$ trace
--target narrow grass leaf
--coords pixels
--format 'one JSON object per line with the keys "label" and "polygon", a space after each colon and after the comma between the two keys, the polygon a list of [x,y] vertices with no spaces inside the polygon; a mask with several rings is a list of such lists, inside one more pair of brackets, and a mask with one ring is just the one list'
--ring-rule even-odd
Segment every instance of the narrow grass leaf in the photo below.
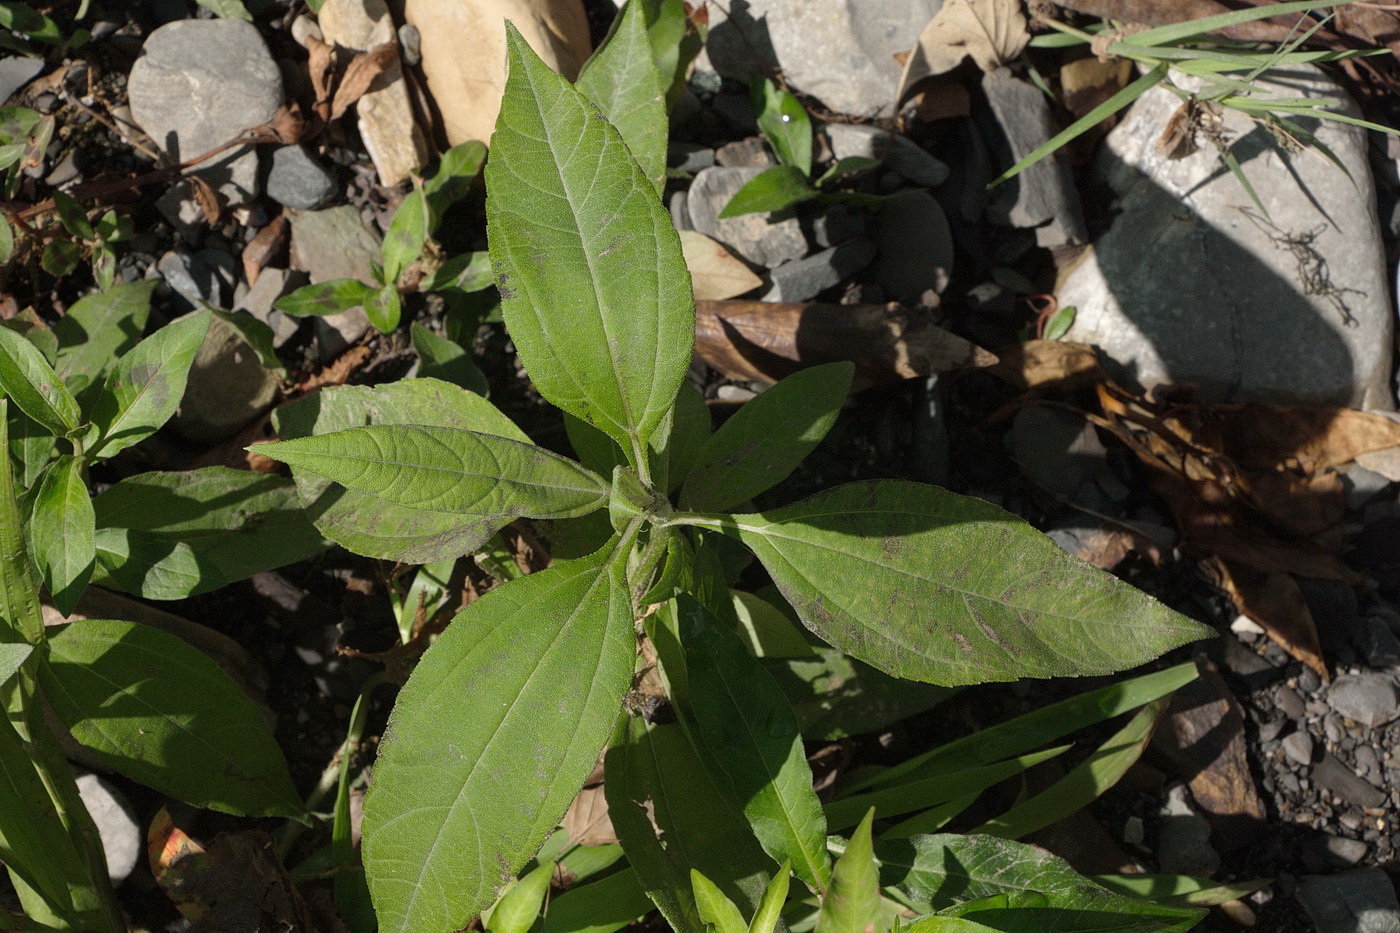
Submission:
{"label": "narrow grass leaf", "polygon": [[631,154],[660,197],[664,185],[668,123],[661,76],[653,57],[647,29],[643,0],[629,0],[615,19],[608,35],[579,73],[577,86],[617,129]]}
{"label": "narrow grass leaf", "polygon": [[206,655],[172,635],[146,625],[114,620],[87,620],[68,624],[50,637],[50,659],[40,673],[46,696],[76,739],[112,768],[130,778],[187,803],[237,815],[302,817],[304,811],[279,747],[258,710],[232,679]]}
{"label": "narrow grass leaf", "polygon": [[876,928],[874,921],[878,914],[881,900],[878,865],[873,852],[872,827],[875,813],[873,809],[865,814],[833,869],[831,883],[823,896],[816,924],[816,933],[873,933]]}
{"label": "narrow grass leaf", "polygon": [[380,425],[348,429],[330,434],[260,445],[258,452],[273,459],[328,478],[349,488],[416,510],[518,517],[569,518],[593,511],[608,502],[609,482],[572,461],[537,446],[501,437],[449,427],[414,425]]}
{"label": "narrow grass leaf", "polygon": [[675,226],[618,131],[605,121],[586,97],[545,66],[513,27],[507,26],[509,76],[486,170],[488,237],[505,321],[529,374],[542,395],[562,409],[605,431],[621,444],[636,468],[644,469],[645,443],[669,411],[690,360],[694,325],[692,288]]}
{"label": "narrow grass leaf", "polygon": [[[349,490],[315,474],[298,471],[293,475],[300,496],[319,532],[356,553],[377,558],[420,564],[451,558],[476,550],[511,519],[495,515],[427,511],[396,504],[373,494]],[[273,423],[281,437],[291,439],[320,435],[362,425],[405,424],[448,427],[481,432],[529,444],[529,440],[512,421],[482,397],[435,378],[418,378],[375,387],[344,386],[326,389],[276,410]]]}
{"label": "narrow grass leaf", "polygon": [[90,385],[101,381],[115,361],[138,343],[147,323],[155,280],[115,284],[105,291],[96,291],[85,296],[69,307],[64,317],[53,324],[53,332],[59,341],[55,369],[76,397]]}
{"label": "narrow grass leaf", "polygon": [[792,165],[779,165],[765,169],[742,186],[718,214],[720,220],[752,213],[766,213],[783,211],[805,201],[818,197],[820,193],[808,182],[806,174]]}
{"label": "narrow grass leaf", "polygon": [[733,632],[725,628],[694,599],[682,595],[677,602],[682,645],[686,652],[690,699],[683,713],[694,717],[694,734],[709,748],[734,801],[740,806],[763,847],[775,861],[789,861],[800,880],[816,891],[824,890],[830,879],[830,859],[826,849],[826,821],[816,794],[797,721],[780,690]]}
{"label": "narrow grass leaf", "polygon": [[975,832],[1007,838],[1020,838],[1059,821],[1091,803],[1113,786],[1140,757],[1168,700],[1163,698],[1146,705],[1121,729],[1083,761],[1048,788],[1020,802],[1004,813],[982,825]]}
{"label": "narrow grass leaf", "polygon": [[1256,20],[1295,13],[1308,14],[1315,10],[1341,5],[1351,0],[1296,0],[1292,2],[1276,3],[1164,25],[1126,36],[1120,42],[1124,44],[1146,47],[1168,46],[1213,31],[1228,28]]}
{"label": "narrow grass leaf", "polygon": [[8,327],[0,327],[0,390],[14,402],[15,406],[56,436],[63,437],[75,432],[81,423],[81,413],[71,393],[40,352],[28,339]]}
{"label": "narrow grass leaf", "polygon": [[721,512],[741,504],[784,480],[822,440],[835,422],[847,395],[855,369],[848,361],[811,367],[792,374],[745,404],[716,431],[699,450],[681,492],[681,508]]}
{"label": "narrow grass leaf", "polygon": [[1007,895],[1013,898],[1036,894],[1044,906],[1018,909],[988,909],[962,914],[970,919],[1010,933],[1029,933],[1043,931],[1117,931],[1139,933],[1185,933],[1205,914],[1203,910],[1160,905],[1107,891],[1075,872],[1065,861],[1037,847],[989,836],[955,834],[922,836],[882,842],[878,850],[881,866],[881,885],[897,887],[919,910],[944,910],[958,903]]}
{"label": "narrow grass leaf", "polygon": [[190,471],[146,473],[124,479],[107,489],[93,501],[97,527],[98,573],[101,583],[150,599],[179,599],[218,589],[231,583],[314,556],[328,547],[299,501],[294,482],[283,477],[221,467],[208,467]]}
{"label": "narrow grass leaf", "polygon": [[184,394],[190,368],[202,343],[211,319],[209,312],[200,312],[170,323],[142,341],[116,363],[93,406],[92,421],[98,431],[98,441],[88,453],[89,457],[110,457],[154,433],[173,415]]}
{"label": "narrow grass leaf", "polygon": [[497,588],[469,605],[426,652],[400,694],[380,749],[374,782],[366,798],[364,856],[380,927],[386,933],[458,930],[495,899],[497,891],[527,861],[557,824],[595,763],[616,718],[633,669],[634,643],[632,613],[625,586],[607,566],[615,547],[609,547],[588,558],[560,564]]}
{"label": "narrow grass leaf", "polygon": [[57,608],[66,615],[72,612],[93,571],[95,558],[95,518],[93,505],[84,478],[82,460],[70,455],[62,455],[53,462],[42,476],[33,503],[33,510],[25,530],[31,556]]}
{"label": "narrow grass leaf", "polygon": [[1141,664],[1173,647],[1208,635],[1208,629],[1174,612],[1137,589],[1069,555],[1030,526],[996,506],[935,487],[900,481],[850,483],[772,512],[697,521],[739,539],[755,552],[784,596],[809,628],[834,646],[893,675],[949,685],[1038,677],[1102,674]]}

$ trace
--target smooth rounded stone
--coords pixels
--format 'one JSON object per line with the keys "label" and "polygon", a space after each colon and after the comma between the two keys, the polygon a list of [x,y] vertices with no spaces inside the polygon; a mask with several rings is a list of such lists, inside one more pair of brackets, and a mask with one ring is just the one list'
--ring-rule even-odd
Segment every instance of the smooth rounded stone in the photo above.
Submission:
{"label": "smooth rounded stone", "polygon": [[287,207],[302,210],[312,210],[322,207],[334,197],[338,188],[334,174],[300,145],[289,145],[276,150],[272,156],[272,165],[267,177],[266,190],[269,197]]}
{"label": "smooth rounded stone", "polygon": [[906,180],[917,185],[936,187],[946,181],[950,173],[950,168],[907,137],[869,125],[832,123],[826,125],[824,129],[834,157],[839,160],[850,157],[860,157],[880,160]]}
{"label": "smooth rounded stone", "polygon": [[187,309],[197,308],[202,301],[222,307],[224,297],[222,283],[216,272],[197,257],[180,251],[171,250],[163,254],[157,262],[156,268],[165,282],[183,301],[183,306]]}
{"label": "smooth rounded stone", "polygon": [[1282,749],[1289,759],[1302,766],[1307,766],[1311,764],[1313,749],[1313,742],[1311,737],[1306,731],[1298,730],[1283,738],[1281,742]]}
{"label": "smooth rounded stone", "polygon": [[1195,874],[1210,876],[1220,867],[1221,859],[1210,844],[1211,827],[1207,821],[1193,810],[1188,800],[1188,792],[1184,784],[1175,784],[1168,791],[1166,800],[1159,814],[1158,837],[1158,870],[1167,874]]}
{"label": "smooth rounded stone", "polygon": [[[1311,130],[1351,174],[1312,152],[1288,153],[1253,121],[1228,109],[1222,113],[1232,152],[1270,211],[1266,221],[1209,142],[1193,155],[1171,162],[1156,149],[1163,127],[1182,103],[1173,93],[1159,87],[1142,96],[1107,138],[1097,170],[1118,195],[1118,214],[1111,228],[1060,281],[1059,302],[1079,308],[1066,339],[1099,346],[1118,372],[1146,388],[1164,384],[1192,383],[1202,401],[1297,402],[1390,410],[1396,406],[1390,383],[1393,321],[1364,130],[1324,120]],[[1335,82],[1310,65],[1274,71],[1258,79],[1262,96],[1309,97],[1358,117],[1360,113]],[[1198,85],[1175,73],[1172,79],[1189,91]]]}
{"label": "smooth rounded stone", "polygon": [[[141,56],[132,67],[127,86],[133,120],[173,159],[179,161],[198,156],[273,118],[282,102],[281,73],[254,25],[238,19],[210,20],[183,20],[160,27],[147,38]],[[258,155],[252,146],[237,146],[194,169],[237,206],[257,196]]]}
{"label": "smooth rounded stone", "polygon": [[[1298,678],[1298,688],[1308,694],[1315,694],[1321,687],[1321,680],[1317,672],[1310,668],[1306,667],[1300,671]],[[1288,657],[1285,651],[1284,656],[1284,663],[1286,663]]]}
{"label": "smooth rounded stone", "polygon": [[1328,791],[1346,803],[1363,808],[1376,808],[1384,805],[1387,799],[1385,793],[1357,775],[1334,755],[1329,754],[1324,756],[1312,770],[1312,780],[1321,789]]}
{"label": "smooth rounded stone", "polygon": [[770,223],[771,215],[758,213],[723,219],[717,216],[740,188],[763,170],[758,168],[727,168],[717,166],[705,169],[697,174],[689,190],[687,204],[690,221],[695,230],[723,243],[734,252],[753,263],[770,268],[807,256],[809,247],[798,220],[792,216]]}
{"label": "smooth rounded stone", "polygon": [[777,164],[776,158],[769,152],[766,144],[761,137],[748,137],[725,144],[714,152],[714,162],[723,167],[750,167],[767,168]]}
{"label": "smooth rounded stone", "polygon": [[796,302],[810,300],[826,289],[836,286],[868,265],[875,256],[876,249],[869,240],[863,238],[843,243],[798,260],[783,264],[770,270],[771,287],[760,300],[775,302]]}
{"label": "smooth rounded stone", "polygon": [[1279,736],[1288,724],[1288,719],[1273,719],[1261,723],[1258,730],[1258,739],[1262,751],[1265,746],[1272,746],[1273,741]]}
{"label": "smooth rounded stone", "polygon": [[890,197],[875,219],[874,237],[879,253],[872,270],[876,280],[895,300],[918,302],[927,290],[940,294],[947,285],[954,259],[953,237],[947,219],[937,200],[926,191],[908,190]]}
{"label": "smooth rounded stone", "polygon": [[1304,702],[1297,692],[1290,687],[1282,686],[1278,691],[1275,698],[1275,702],[1279,710],[1290,719],[1295,720],[1301,719],[1305,710]]}
{"label": "smooth rounded stone", "polygon": [[1354,760],[1358,771],[1361,775],[1369,777],[1373,776],[1377,781],[1381,780],[1382,771],[1379,758],[1374,747],[1368,744],[1363,744],[1356,747],[1354,754]]}
{"label": "smooth rounded stone", "polygon": [[[994,223],[1017,228],[1034,228],[1038,245],[1049,248],[1081,244],[1088,240],[1078,190],[1064,154],[1058,152],[1027,167],[1019,175],[994,189],[985,208],[986,217]],[[998,165],[997,174],[1020,161],[1059,131],[1045,95],[1033,85],[1003,68],[983,75],[981,84],[992,124],[983,129]]]}
{"label": "smooth rounded stone", "polygon": [[1400,933],[1400,907],[1393,884],[1386,872],[1378,868],[1363,868],[1337,874],[1304,876],[1296,891],[1296,897],[1314,924],[1318,933]]}
{"label": "smooth rounded stone", "polygon": [[273,307],[277,300],[309,282],[304,272],[272,268],[264,268],[254,283],[238,301],[234,309],[247,312],[270,327],[273,332],[273,346],[281,348],[299,329],[298,320]]}
{"label": "smooth rounded stone", "polygon": [[5,102],[44,69],[44,60],[40,58],[31,58],[24,56],[8,56],[0,59],[0,105]]}
{"label": "smooth rounded stone", "polygon": [[114,885],[119,884],[131,874],[143,849],[143,834],[134,809],[124,794],[103,778],[91,773],[75,775],[79,794],[97,829],[103,847],[108,874]]}
{"label": "smooth rounded stone", "polygon": [[277,374],[265,368],[252,348],[233,325],[219,318],[213,318],[190,370],[188,384],[180,405],[171,423],[175,430],[188,440],[201,443],[212,443],[231,436],[272,406],[279,393],[281,382]]}
{"label": "smooth rounded stone", "polygon": [[1387,675],[1367,673],[1341,675],[1334,680],[1327,694],[1327,702],[1337,713],[1364,726],[1372,727],[1388,723],[1400,715],[1400,695],[1393,680]]}
{"label": "smooth rounded stone", "polygon": [[832,111],[863,116],[893,116],[901,69],[894,56],[910,50],[933,15],[941,8],[941,0],[750,0],[742,4],[710,4],[710,24],[705,50],[697,66],[747,83],[752,73],[766,74],[780,72],[789,86],[814,97]]}
{"label": "smooth rounded stone", "polygon": [[667,150],[667,168],[693,175],[716,164],[716,151],[712,148],[693,143],[670,141]]}
{"label": "smooth rounded stone", "polygon": [[1338,836],[1325,832],[1313,834],[1304,845],[1303,860],[1311,870],[1344,869],[1354,867],[1366,856],[1369,847],[1365,841]]}

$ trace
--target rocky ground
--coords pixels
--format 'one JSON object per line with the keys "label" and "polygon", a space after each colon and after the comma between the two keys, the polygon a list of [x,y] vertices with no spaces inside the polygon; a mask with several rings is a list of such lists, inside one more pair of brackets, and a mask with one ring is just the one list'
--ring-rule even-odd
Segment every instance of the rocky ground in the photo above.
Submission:
{"label": "rocky ground", "polygon": [[[1338,162],[1280,149],[1258,125],[1229,113],[1222,128],[1264,204],[1261,213],[1209,145],[1172,160],[1156,145],[1180,101],[1163,90],[1145,96],[1105,139],[1101,133],[990,193],[985,183],[1046,139],[1081,103],[1042,94],[1023,67],[963,71],[896,110],[897,53],[913,47],[937,0],[756,1],[709,8],[710,42],[673,117],[666,202],[678,226],[724,247],[704,277],[713,299],[903,307],[891,320],[910,358],[892,366],[877,338],[887,319],[857,339],[801,308],[754,325],[752,306],[702,305],[702,322],[726,321],[778,359],[858,358],[868,383],[808,465],[769,498],[778,502],[855,477],[899,475],[982,496],[1023,515],[1062,544],[1221,631],[1219,640],[1184,651],[1207,675],[1182,693],[1159,727],[1150,756],[1089,813],[1040,840],[1091,873],[1147,870],[1272,881],[1201,928],[1336,933],[1400,931],[1394,881],[1400,801],[1400,479],[1391,451],[1330,461],[1299,435],[1276,473],[1326,477],[1327,520],[1278,531],[1313,501],[1251,502],[1249,547],[1219,530],[1225,512],[1190,507],[1248,467],[1239,436],[1209,439],[1203,427],[1240,413],[1207,406],[1248,401],[1394,411],[1394,289],[1400,209],[1396,140],[1324,123],[1312,129]],[[203,167],[203,187],[170,172],[109,197],[133,226],[117,253],[118,278],[158,280],[157,316],[165,321],[204,302],[245,312],[271,327],[286,380],[232,336],[207,351],[177,424],[95,483],[146,470],[240,461],[242,446],[267,435],[271,407],[321,384],[386,382],[414,372],[419,361],[404,331],[379,335],[359,309],[329,318],[293,319],[272,304],[304,283],[369,276],[383,232],[409,185],[395,165],[425,158],[435,132],[390,107],[373,118],[364,103],[293,144],[262,142]],[[11,209],[104,177],[135,176],[207,151],[275,117],[284,102],[315,110],[309,50],[320,39],[354,47],[353,4],[327,0],[318,21],[300,2],[250,0],[251,24],[178,0],[92,0],[83,23],[93,39],[75,50],[0,59],[0,98],[56,116],[54,140],[25,170]],[[390,636],[379,567],[341,551],[163,608],[232,637],[268,674],[267,699],[301,788],[310,789],[340,744],[350,702],[373,665],[337,654],[337,643],[372,652]],[[846,188],[887,198],[880,213],[821,201],[782,218],[716,216],[741,184],[775,162],[742,79],[755,69],[780,74],[816,117],[818,160],[867,155],[881,164]],[[567,448],[560,424],[523,382],[500,326],[418,294],[404,316],[471,346],[497,401],[544,446]],[[978,687],[937,710],[847,744],[857,759],[909,753],[1085,685]],[[1297,69],[1268,77],[1287,93],[1356,101],[1370,119],[1395,126],[1397,70],[1390,55],[1365,68]],[[766,386],[772,360],[744,352],[703,330],[694,377],[720,415]],[[54,319],[92,284],[84,270],[52,277],[32,263],[0,278],[7,317],[29,306]],[[1006,369],[1057,303],[1078,309],[1064,340],[1101,348],[1102,371],[1062,353]],[[1002,356],[1003,365],[961,375],[931,362],[933,325]],[[479,192],[457,211],[444,237],[455,251],[485,247]],[[428,44],[408,86],[446,128],[455,118],[434,94]],[[134,905],[159,901],[150,873],[138,866],[123,890]],[[592,42],[604,35],[614,8],[603,0],[587,6]],[[1039,51],[1030,60],[1061,88],[1065,58]],[[143,824],[161,801],[119,781]],[[1206,465],[1186,483],[1165,466],[1173,452]],[[153,928],[180,929],[170,909],[140,908]],[[1243,417],[1292,423],[1289,413],[1250,409]],[[37,5],[69,24],[78,4]],[[812,17],[816,6],[856,10],[850,19]],[[1117,409],[1104,402],[1105,386],[1124,386]],[[224,199],[211,223],[208,190]]]}

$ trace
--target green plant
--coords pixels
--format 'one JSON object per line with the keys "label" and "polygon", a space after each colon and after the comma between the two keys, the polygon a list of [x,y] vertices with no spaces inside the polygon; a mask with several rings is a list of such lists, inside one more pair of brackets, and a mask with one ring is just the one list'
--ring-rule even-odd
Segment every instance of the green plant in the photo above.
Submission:
{"label": "green plant", "polygon": [[[0,854],[28,918],[0,917],[6,929],[90,930],[117,933],[126,929],[108,879],[103,851],[57,739],[43,716],[47,706],[79,742],[115,771],[188,803],[236,814],[306,818],[280,751],[258,710],[229,676],[197,650],[159,629],[120,620],[89,620],[46,628],[26,551],[9,457],[0,466],[0,691],[6,711],[0,730]],[[0,400],[0,447],[8,447],[8,402]],[[86,501],[86,489],[71,490],[71,502]],[[55,417],[67,406],[51,397]],[[6,386],[13,399],[35,400]],[[71,476],[71,468],[59,466],[60,476]]]}
{"label": "green plant", "polygon": [[812,127],[809,115],[795,96],[772,81],[755,77],[750,85],[760,128],[769,141],[780,164],[763,170],[737,191],[719,214],[722,219],[750,213],[782,211],[804,202],[820,198],[870,203],[870,199],[829,192],[829,188],[840,181],[878,166],[879,160],[858,156],[839,159],[814,181],[810,180],[812,169]]}
{"label": "green plant", "polygon": [[120,480],[94,499],[88,494],[88,470],[155,433],[175,412],[186,389],[189,370],[216,312],[202,311],[170,323],[143,340],[154,282],[116,284],[78,300],[52,330],[20,317],[0,329],[0,389],[11,401],[8,450],[16,466],[27,548],[56,607],[69,614],[90,580],[151,598],[180,599],[319,552],[325,545],[303,512],[292,484],[281,478],[215,467],[180,473],[146,473]]}
{"label": "green plant", "polygon": [[[486,907],[549,836],[606,744],[610,811],[633,870],[604,877],[614,904],[655,904],[677,930],[703,930],[688,871],[696,867],[745,909],[755,909],[781,860],[813,891],[833,885],[825,811],[814,793],[796,716],[778,684],[740,640],[727,569],[741,546],[755,554],[800,622],[823,641],[895,677],[948,684],[1115,671],[1208,633],[1135,589],[1073,559],[1033,529],[991,504],[900,480],[853,483],[768,512],[730,512],[786,477],[831,428],[851,382],[852,366],[834,363],[795,374],[756,398],[714,433],[685,377],[693,345],[694,302],[677,235],[657,195],[660,172],[637,156],[657,149],[628,133],[664,134],[664,121],[620,131],[605,119],[636,85],[616,88],[598,105],[546,67],[512,28],[508,34],[509,79],[486,170],[488,239],[507,328],[538,391],[570,416],[570,435],[582,464],[536,446],[485,399],[433,379],[414,380],[376,389],[345,388],[279,418],[282,441],[255,449],[289,465],[321,532],[360,553],[420,564],[468,554],[517,517],[555,521],[561,533],[554,566],[502,584],[470,604],[425,652],[398,697],[365,803],[365,869],[382,931],[458,929]],[[641,618],[681,724],[663,727],[619,712],[637,663],[637,619]],[[645,19],[630,6],[607,48],[644,48]],[[704,843],[654,828],[704,815]],[[659,81],[635,93],[658,102]],[[555,921],[572,891],[550,909]]]}

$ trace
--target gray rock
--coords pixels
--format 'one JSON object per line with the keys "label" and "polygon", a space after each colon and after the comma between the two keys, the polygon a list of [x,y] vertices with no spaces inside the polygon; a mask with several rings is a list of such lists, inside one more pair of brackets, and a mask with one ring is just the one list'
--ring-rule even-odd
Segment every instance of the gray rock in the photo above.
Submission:
{"label": "gray rock", "polygon": [[1303,856],[1304,862],[1311,870],[1344,869],[1354,867],[1364,858],[1368,850],[1368,846],[1364,841],[1321,832],[1313,835],[1308,838],[1304,847]]}
{"label": "gray rock", "polygon": [[751,73],[769,74],[780,70],[789,85],[820,100],[830,110],[857,115],[892,116],[901,68],[893,56],[912,49],[925,25],[942,5],[939,0],[739,0],[731,4],[712,4],[709,34],[701,67],[710,67],[728,77],[748,81]]}
{"label": "gray rock", "polygon": [[830,247],[854,238],[866,230],[866,214],[836,203],[827,207],[820,214],[803,220],[805,231],[810,241],[820,247]]}
{"label": "gray rock", "polygon": [[1280,745],[1287,757],[1299,765],[1306,766],[1311,765],[1313,749],[1313,742],[1310,736],[1306,731],[1298,730],[1283,738]]}
{"label": "gray rock", "polygon": [[[1100,162],[1101,172],[1119,197],[1119,217],[1080,264],[1063,277],[1058,299],[1079,309],[1067,339],[1099,346],[1123,374],[1146,387],[1167,383],[1192,383],[1204,401],[1256,399],[1394,409],[1391,373],[1392,314],[1363,130],[1332,122],[1307,126],[1349,170],[1351,178],[1313,152],[1289,153],[1274,143],[1262,126],[1228,110],[1223,115],[1232,150],[1273,218],[1265,221],[1211,145],[1186,158],[1169,162],[1155,149],[1162,127],[1181,102],[1170,92],[1158,88],[1141,97],[1108,137]],[[1340,102],[1344,112],[1360,115],[1336,83],[1315,69],[1301,66],[1260,80],[1269,96],[1306,96]]]}
{"label": "gray rock", "polygon": [[[185,160],[209,151],[248,129],[270,120],[282,102],[282,84],[279,70],[256,28],[250,23],[235,19],[185,20],[164,25],[149,36],[128,78],[128,93],[134,121],[173,159]],[[195,169],[235,204],[245,203],[257,194],[257,153],[251,145],[232,148]]]}
{"label": "gray rock", "polygon": [[188,244],[197,244],[202,237],[206,226],[206,220],[194,197],[192,184],[187,181],[181,181],[172,185],[163,192],[156,201],[157,209],[171,225],[177,235]]}
{"label": "gray rock", "polygon": [[807,257],[780,265],[770,271],[772,286],[760,300],[791,302],[810,300],[826,289],[839,284],[869,264],[875,254],[875,246],[864,238],[845,242]]}
{"label": "gray rock", "polygon": [[1400,664],[1400,641],[1383,618],[1369,614],[1360,620],[1354,642],[1361,660],[1369,666],[1377,668],[1395,667]]}
{"label": "gray rock", "polygon": [[1354,773],[1335,756],[1328,754],[1313,768],[1312,779],[1318,788],[1329,791],[1346,803],[1365,808],[1382,807],[1388,798],[1385,793]]}
{"label": "gray rock", "polygon": [[216,317],[211,322],[204,341],[191,368],[186,391],[171,424],[187,440],[202,443],[211,443],[229,437],[270,408],[275,401],[280,387],[280,377],[263,366],[255,352],[232,325]]}
{"label": "gray rock", "polygon": [[183,306],[186,310],[198,307],[200,302],[208,302],[221,308],[224,296],[223,285],[215,271],[197,257],[184,252],[172,250],[163,254],[155,266],[165,282],[183,301]]}
{"label": "gray rock", "polygon": [[125,796],[111,784],[95,774],[86,773],[75,776],[80,796],[96,827],[103,847],[108,873],[114,885],[123,882],[133,871],[143,847],[143,833],[133,808]]}
{"label": "gray rock", "polygon": [[1299,719],[1303,716],[1305,709],[1303,701],[1297,692],[1290,687],[1281,686],[1276,696],[1276,704],[1279,710],[1290,719],[1295,720]]}
{"label": "gray rock", "polygon": [[265,267],[234,309],[245,311],[269,326],[274,334],[274,347],[280,347],[295,334],[299,326],[297,320],[272,306],[277,300],[308,282],[308,277],[302,272]]}
{"label": "gray rock", "polygon": [[1211,827],[1205,818],[1196,813],[1188,801],[1189,793],[1184,785],[1178,783],[1169,788],[1166,801],[1160,813],[1158,836],[1158,870],[1168,874],[1195,874],[1210,876],[1220,867],[1221,859],[1210,844]]}
{"label": "gray rock", "polygon": [[1026,405],[1016,413],[1006,439],[1018,464],[1034,482],[1065,498],[1073,498],[1084,484],[1106,469],[1107,452],[1091,424],[1081,415],[1058,408],[1040,405]]}
{"label": "gray rock", "polygon": [[1327,701],[1331,707],[1343,716],[1369,728],[1389,722],[1400,715],[1400,697],[1391,678],[1382,674],[1344,674],[1335,679],[1328,690]]}
{"label": "gray rock", "polygon": [[770,268],[807,255],[808,245],[797,219],[791,216],[772,223],[768,214],[750,214],[721,220],[717,216],[739,189],[762,170],[758,168],[735,168],[713,167],[702,171],[696,176],[688,194],[687,205],[690,221],[694,229],[723,243],[734,252],[753,263]]}
{"label": "gray rock", "polygon": [[[1078,191],[1065,159],[1058,153],[1032,165],[994,191],[985,209],[987,218],[997,224],[1019,228],[1035,228],[1038,245],[1050,247],[1084,243],[1087,238]],[[1058,130],[1044,94],[1028,82],[1016,77],[1005,68],[982,75],[982,86],[996,130],[988,141],[1000,164],[996,173],[1010,167],[1051,138]]]}
{"label": "gray rock", "polygon": [[936,187],[946,181],[950,173],[950,168],[907,137],[868,125],[846,124],[828,124],[824,129],[835,158],[862,157],[880,160],[906,180],[917,185]]}
{"label": "gray rock", "polygon": [[954,254],[952,233],[942,209],[936,199],[926,191],[911,190],[899,193],[887,200],[875,220],[875,241],[880,253],[873,269],[874,278],[896,300],[917,302],[927,290],[939,293],[946,287],[952,267]]}
{"label": "gray rock", "polygon": [[302,210],[314,210],[327,204],[336,194],[338,187],[334,174],[299,145],[283,146],[274,152],[266,186],[268,196],[287,207]]}
{"label": "gray rock", "polygon": [[731,142],[722,146],[714,152],[714,162],[723,167],[749,167],[766,168],[778,164],[776,159],[768,150],[762,137],[749,137],[744,139]]}
{"label": "gray rock", "polygon": [[43,58],[31,58],[20,56],[8,56],[0,59],[0,104],[4,103],[43,70],[45,64]]}
{"label": "gray rock", "polygon": [[693,175],[706,168],[713,166],[716,161],[716,153],[714,149],[693,143],[673,141],[668,144],[667,155],[667,168]]}
{"label": "gray rock", "polygon": [[1379,868],[1365,868],[1332,875],[1307,876],[1301,879],[1296,895],[1319,933],[1400,933],[1400,907],[1395,890],[1387,874]]}
{"label": "gray rock", "polygon": [[357,279],[368,284],[376,284],[369,265],[380,257],[379,238],[361,221],[358,209],[347,204],[316,211],[292,211],[288,214],[291,224],[291,247],[294,264],[308,273],[312,283],[345,278]]}

